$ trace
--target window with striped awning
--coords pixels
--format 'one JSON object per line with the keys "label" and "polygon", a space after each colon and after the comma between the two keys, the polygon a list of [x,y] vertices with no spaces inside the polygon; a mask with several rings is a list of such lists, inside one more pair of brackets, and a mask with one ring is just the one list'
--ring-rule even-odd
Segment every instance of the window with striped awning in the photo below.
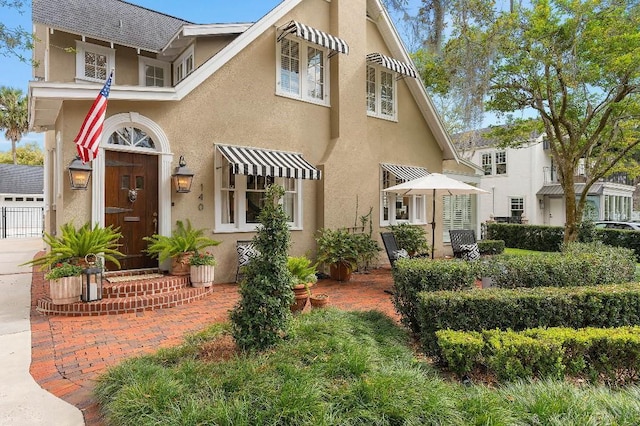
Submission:
{"label": "window with striped awning", "polygon": [[337,53],[349,54],[349,45],[342,39],[293,20],[292,20],[282,28],[282,33],[278,36],[278,41],[281,41],[286,35],[291,34],[310,42],[324,47],[330,49],[332,52],[327,56],[331,57]]}
{"label": "window with striped awning", "polygon": [[321,171],[314,167],[301,156],[303,154],[272,150],[225,145],[216,145],[217,149],[225,158],[229,163],[233,174],[257,176],[267,176],[317,180],[321,179]]}
{"label": "window with striped awning", "polygon": [[423,177],[429,175],[429,173],[426,169],[421,167],[400,165],[385,163],[380,163],[381,167],[385,170],[391,173],[401,180],[407,181]]}
{"label": "window with striped awning", "polygon": [[387,56],[380,53],[371,53],[367,55],[366,60],[371,63],[375,63],[402,75],[417,78],[417,74],[411,65]]}

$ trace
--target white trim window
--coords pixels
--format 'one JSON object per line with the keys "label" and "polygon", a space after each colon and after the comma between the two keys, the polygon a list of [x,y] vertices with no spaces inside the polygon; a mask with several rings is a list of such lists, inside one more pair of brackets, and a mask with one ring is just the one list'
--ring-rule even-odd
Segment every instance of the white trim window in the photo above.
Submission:
{"label": "white trim window", "polygon": [[524,213],[524,198],[522,197],[510,197],[510,216],[513,218],[517,218],[519,219]]}
{"label": "white trim window", "polygon": [[227,159],[219,153],[216,153],[216,175],[214,186],[216,202],[215,211],[215,232],[254,232],[258,223],[258,216],[264,204],[264,194],[268,185],[276,183],[284,187],[285,193],[282,202],[283,207],[289,218],[288,223],[291,229],[297,230],[302,229],[302,179],[233,174],[231,166]]}
{"label": "white trim window", "polygon": [[483,153],[481,157],[481,165],[483,169],[485,176],[494,175],[505,175],[507,172],[507,160],[506,151],[495,151],[497,152]]}
{"label": "white trim window", "polygon": [[174,85],[176,85],[187,77],[189,74],[193,72],[195,68],[194,55],[194,48],[192,44],[191,46],[184,51],[176,60],[173,64],[174,80]]}
{"label": "white trim window", "polygon": [[471,229],[476,230],[476,209],[477,197],[469,195],[455,195],[453,196],[443,196],[443,242],[448,243],[450,242],[449,230]]}
{"label": "white trim window", "polygon": [[374,117],[395,120],[397,116],[396,81],[394,72],[386,68],[368,64],[366,70],[366,92],[367,114]]}
{"label": "white trim window", "polygon": [[328,57],[327,50],[316,44],[308,43],[292,37],[284,37],[277,43],[277,51],[276,94],[323,105],[329,105],[329,98]]}
{"label": "white trim window", "polygon": [[76,79],[81,80],[104,83],[111,69],[115,69],[115,49],[88,43],[78,40],[76,42]]}
{"label": "white trim window", "polygon": [[160,61],[155,59],[142,56],[138,56],[139,64],[139,85],[149,87],[166,87],[170,85],[170,64],[166,62]]}
{"label": "white trim window", "polygon": [[381,169],[380,182],[381,187],[380,200],[380,208],[381,226],[393,225],[399,223],[422,224],[426,224],[426,201],[424,195],[406,195],[404,196],[383,191],[387,188],[405,182],[405,180],[399,178],[387,170]]}

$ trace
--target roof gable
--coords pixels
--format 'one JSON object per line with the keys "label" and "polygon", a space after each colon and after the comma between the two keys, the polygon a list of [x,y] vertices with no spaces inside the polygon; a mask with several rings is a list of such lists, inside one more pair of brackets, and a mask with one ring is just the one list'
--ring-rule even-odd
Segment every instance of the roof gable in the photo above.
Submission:
{"label": "roof gable", "polygon": [[179,30],[182,26],[191,23],[186,21],[120,0],[33,0],[32,11],[32,22],[55,28],[67,30],[104,41],[109,41],[131,47],[157,52],[161,50]]}

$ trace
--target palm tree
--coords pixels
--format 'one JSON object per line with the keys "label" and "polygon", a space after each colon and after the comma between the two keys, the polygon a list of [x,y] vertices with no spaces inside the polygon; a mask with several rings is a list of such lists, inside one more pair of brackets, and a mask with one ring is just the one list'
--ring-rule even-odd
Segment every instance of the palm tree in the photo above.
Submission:
{"label": "palm tree", "polygon": [[20,89],[15,89],[3,86],[0,89],[0,130],[4,130],[6,138],[12,142],[12,154],[13,164],[17,164],[16,149],[16,144],[20,141],[22,137],[28,130],[28,121],[27,98]]}

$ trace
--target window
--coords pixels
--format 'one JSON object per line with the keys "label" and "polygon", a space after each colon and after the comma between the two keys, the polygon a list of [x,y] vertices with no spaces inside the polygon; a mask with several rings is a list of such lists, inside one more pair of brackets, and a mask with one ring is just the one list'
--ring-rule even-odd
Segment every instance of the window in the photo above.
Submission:
{"label": "window", "polygon": [[495,153],[496,172],[494,173],[497,175],[501,175],[506,174],[507,170],[506,159],[506,153],[505,151],[501,151]]}
{"label": "window", "polygon": [[492,154],[490,153],[485,153],[483,154],[482,155],[482,167],[484,171],[484,175],[491,175],[493,170]]}
{"label": "window", "polygon": [[[426,223],[426,217],[425,210],[426,208],[425,197],[421,195],[411,195],[403,196],[396,194],[386,192],[381,189],[381,225],[384,226],[401,222],[406,222],[414,224],[422,224]],[[405,182],[405,180],[398,178],[392,173],[383,169],[381,175],[381,188],[385,189],[398,184]]]}
{"label": "window", "polygon": [[327,61],[327,52],[315,45],[285,37],[278,44],[277,94],[297,98],[316,103],[329,105],[328,78],[326,65]]}
{"label": "window", "polygon": [[155,152],[155,144],[152,138],[149,137],[145,131],[135,127],[121,127],[109,136],[107,143],[113,145],[118,145],[130,147],[153,149]]}
{"label": "window", "polygon": [[150,58],[139,56],[139,84],[143,86],[152,87],[164,87],[169,85],[170,79],[169,80],[170,72],[170,64]]}
{"label": "window", "polygon": [[80,41],[76,41],[76,78],[81,80],[94,81],[104,83],[111,69],[115,67],[115,50],[107,47],[92,44]]}
{"label": "window", "polygon": [[296,229],[302,229],[301,200],[301,180],[292,178],[279,178],[268,176],[260,176],[233,174],[229,162],[220,153],[216,153],[216,172],[215,187],[217,199],[215,212],[216,232],[251,232],[255,230],[259,214],[264,205],[264,194],[268,185],[275,183],[281,185],[285,188],[285,194],[282,201],[283,207],[288,216],[289,227]]}
{"label": "window", "polygon": [[392,119],[396,119],[396,102],[395,89],[396,81],[394,77],[394,73],[384,68],[371,65],[367,65],[366,74],[366,94],[367,111],[368,115],[381,118]]}
{"label": "window", "polygon": [[192,45],[173,63],[174,73],[174,84],[177,84],[189,75],[194,69],[194,49]]}
{"label": "window", "polygon": [[481,157],[481,165],[483,169],[485,176],[490,175],[503,175],[507,173],[507,168],[506,151],[496,151],[498,152],[487,153],[483,153]]}
{"label": "window", "polygon": [[459,195],[455,196],[443,196],[443,242],[450,242],[449,230],[471,229],[475,231],[476,227],[476,196],[466,195]]}
{"label": "window", "polygon": [[512,197],[510,200],[510,206],[511,218],[517,218],[519,223],[519,220],[523,214],[524,210],[524,198],[520,197]]}

